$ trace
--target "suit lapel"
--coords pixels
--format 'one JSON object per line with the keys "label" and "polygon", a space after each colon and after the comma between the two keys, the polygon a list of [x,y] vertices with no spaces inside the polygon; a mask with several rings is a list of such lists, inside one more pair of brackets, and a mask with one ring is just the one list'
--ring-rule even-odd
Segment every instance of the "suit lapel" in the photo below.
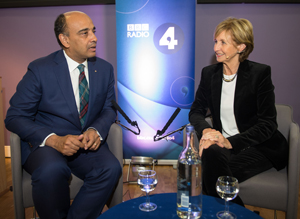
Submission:
{"label": "suit lapel", "polygon": [[74,121],[75,125],[81,128],[78,111],[77,109],[76,102],[74,96],[73,89],[70,77],[69,69],[68,68],[67,63],[62,50],[57,54],[57,55],[54,60],[56,64],[54,67],[54,72],[57,78],[59,87],[67,104],[70,111],[74,118],[75,119],[71,121]]}
{"label": "suit lapel", "polygon": [[89,91],[90,89],[89,96],[89,104],[87,113],[84,126],[86,126],[87,122],[88,121],[95,103],[96,94],[97,86],[99,86],[99,80],[97,80],[98,71],[97,71],[95,63],[95,58],[90,58],[89,60],[88,58],[88,63],[89,81]]}
{"label": "suit lapel", "polygon": [[215,112],[215,115],[217,119],[215,122],[216,123],[218,127],[223,127],[221,126],[220,115],[220,109],[221,99],[222,81],[222,65],[217,65],[217,68],[215,72],[212,76],[211,83],[211,92],[212,102],[213,108]]}
{"label": "suit lapel", "polygon": [[240,65],[238,71],[236,86],[235,90],[234,105],[234,113],[237,118],[238,112],[237,108],[238,109],[243,109],[244,107],[240,104],[243,104],[243,101],[246,101],[245,95],[249,90],[247,91],[248,88],[247,83],[249,83],[249,79],[248,62],[246,59],[244,62],[240,63]]}

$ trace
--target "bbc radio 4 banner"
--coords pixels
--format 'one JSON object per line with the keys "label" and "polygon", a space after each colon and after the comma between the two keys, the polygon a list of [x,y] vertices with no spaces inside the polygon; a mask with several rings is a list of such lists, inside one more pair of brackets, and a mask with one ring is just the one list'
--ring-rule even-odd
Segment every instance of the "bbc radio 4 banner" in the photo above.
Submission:
{"label": "bbc radio 4 banner", "polygon": [[[178,107],[182,110],[168,128],[164,134],[171,132],[189,123],[188,114],[194,98],[195,34],[195,12],[196,0],[116,0],[117,42],[117,74],[118,104],[132,121],[137,121],[141,131],[140,135],[136,135],[129,131],[123,130],[123,140],[124,158],[129,159],[133,156],[145,156],[157,159],[177,159],[182,147],[183,137],[182,132],[177,132],[169,136],[164,140],[154,141],[157,130],[162,130],[165,125]],[[118,117],[121,123],[133,129],[120,113]]]}

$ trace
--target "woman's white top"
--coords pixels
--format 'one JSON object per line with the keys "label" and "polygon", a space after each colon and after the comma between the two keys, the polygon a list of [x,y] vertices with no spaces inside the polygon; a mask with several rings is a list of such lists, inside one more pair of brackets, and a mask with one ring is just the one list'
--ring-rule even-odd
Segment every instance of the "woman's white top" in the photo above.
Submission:
{"label": "woman's white top", "polygon": [[226,138],[235,135],[239,133],[236,123],[236,120],[234,114],[234,100],[236,84],[237,76],[233,75],[223,75],[226,80],[230,80],[233,78],[235,79],[231,80],[233,81],[227,82],[223,80],[221,97],[220,116],[223,130],[222,131],[223,136]]}

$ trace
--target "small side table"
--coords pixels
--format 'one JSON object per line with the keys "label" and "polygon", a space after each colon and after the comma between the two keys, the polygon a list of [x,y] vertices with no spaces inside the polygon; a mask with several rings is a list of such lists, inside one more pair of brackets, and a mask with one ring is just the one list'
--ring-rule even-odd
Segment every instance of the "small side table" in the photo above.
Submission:
{"label": "small side table", "polygon": [[[139,209],[139,205],[145,201],[146,197],[141,197],[129,200],[119,204],[111,208],[98,217],[97,219],[110,219],[114,218],[123,219],[141,218],[166,219],[178,219],[176,211],[176,205],[177,193],[165,193],[163,194],[158,194],[150,195],[150,201],[157,204],[157,210],[150,212],[144,212]],[[225,209],[224,200],[217,198],[209,196],[203,195],[203,206],[202,218],[216,219],[216,213]],[[229,210],[235,214],[236,214],[238,218],[257,219],[263,219],[259,215],[241,206],[231,202],[229,202]]]}

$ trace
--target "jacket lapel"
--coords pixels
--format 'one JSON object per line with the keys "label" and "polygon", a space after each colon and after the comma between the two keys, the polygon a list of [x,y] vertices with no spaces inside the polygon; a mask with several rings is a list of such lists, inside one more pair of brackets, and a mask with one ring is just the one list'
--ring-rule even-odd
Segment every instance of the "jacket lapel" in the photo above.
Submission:
{"label": "jacket lapel", "polygon": [[73,89],[68,68],[67,63],[62,50],[61,49],[53,61],[57,64],[54,67],[54,72],[57,78],[58,82],[59,88],[61,91],[70,111],[74,118],[75,119],[71,121],[74,121],[75,125],[81,128],[78,111],[76,106],[76,102],[74,96]]}
{"label": "jacket lapel", "polygon": [[237,118],[238,113],[237,109],[241,110],[241,109],[245,108],[240,104],[243,104],[243,101],[246,101],[245,94],[250,91],[248,90],[249,88],[247,85],[248,82],[249,84],[249,71],[248,62],[246,59],[244,62],[240,63],[240,65],[238,71],[236,86],[235,90],[234,105],[234,113]]}
{"label": "jacket lapel", "polygon": [[217,118],[217,120],[215,122],[216,125],[221,128],[222,127],[220,119],[220,109],[221,99],[222,81],[222,72],[223,68],[222,65],[217,65],[217,68],[215,72],[212,76],[211,83],[211,96],[213,108],[215,112],[215,118]]}
{"label": "jacket lapel", "polygon": [[99,86],[99,80],[97,80],[98,71],[97,71],[95,63],[95,58],[90,58],[89,60],[88,58],[88,63],[89,81],[89,104],[87,113],[84,126],[85,127],[90,116],[93,108],[94,107],[93,104],[95,104],[95,101],[96,95],[97,86]]}

